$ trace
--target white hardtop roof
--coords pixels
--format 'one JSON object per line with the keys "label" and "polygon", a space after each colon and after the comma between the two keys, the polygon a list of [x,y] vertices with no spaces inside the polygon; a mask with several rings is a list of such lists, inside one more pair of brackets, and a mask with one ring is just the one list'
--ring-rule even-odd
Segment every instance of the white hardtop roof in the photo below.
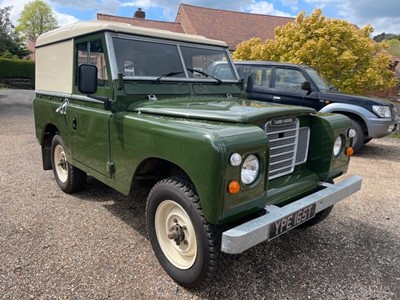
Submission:
{"label": "white hardtop roof", "polygon": [[143,36],[163,38],[166,39],[205,44],[227,47],[225,42],[216,40],[208,39],[202,36],[179,33],[163,30],[134,26],[129,24],[123,23],[103,21],[80,21],[54,30],[43,34],[39,36],[36,42],[36,47],[42,46],[70,39],[84,35],[97,32],[106,31],[131,34]]}

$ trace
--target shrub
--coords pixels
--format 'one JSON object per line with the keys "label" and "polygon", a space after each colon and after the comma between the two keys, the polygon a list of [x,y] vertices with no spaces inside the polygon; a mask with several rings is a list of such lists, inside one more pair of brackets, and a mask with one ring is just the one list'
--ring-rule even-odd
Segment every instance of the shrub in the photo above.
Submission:
{"label": "shrub", "polygon": [[[0,58],[0,83],[3,83],[7,85],[19,88],[33,88],[35,81],[35,61],[16,59]],[[17,84],[16,79],[29,79],[28,83],[24,82]]]}
{"label": "shrub", "polygon": [[34,83],[35,75],[35,62],[28,60],[12,59],[0,58],[0,79],[17,78],[21,78],[30,79]]}

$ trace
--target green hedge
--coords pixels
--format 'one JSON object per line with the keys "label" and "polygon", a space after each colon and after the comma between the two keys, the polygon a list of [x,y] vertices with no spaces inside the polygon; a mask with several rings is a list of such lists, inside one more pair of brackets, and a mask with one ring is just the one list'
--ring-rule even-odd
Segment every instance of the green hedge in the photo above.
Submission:
{"label": "green hedge", "polygon": [[0,58],[0,79],[15,78],[19,78],[30,79],[33,83],[35,80],[35,62],[30,60],[10,59]]}

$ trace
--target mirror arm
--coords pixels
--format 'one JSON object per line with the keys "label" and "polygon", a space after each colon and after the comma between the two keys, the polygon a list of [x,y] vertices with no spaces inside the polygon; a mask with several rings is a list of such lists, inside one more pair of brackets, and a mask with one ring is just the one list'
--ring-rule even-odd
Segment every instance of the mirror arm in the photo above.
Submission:
{"label": "mirror arm", "polygon": [[117,85],[118,90],[120,90],[124,89],[124,87],[123,74],[119,72],[118,74]]}
{"label": "mirror arm", "polygon": [[244,86],[245,86],[244,82],[244,78],[242,76],[239,80],[239,83],[242,91],[244,91]]}
{"label": "mirror arm", "polygon": [[93,95],[88,94],[87,97],[104,102],[104,109],[107,110],[111,110],[111,104],[112,104],[109,98],[105,96],[101,96]]}

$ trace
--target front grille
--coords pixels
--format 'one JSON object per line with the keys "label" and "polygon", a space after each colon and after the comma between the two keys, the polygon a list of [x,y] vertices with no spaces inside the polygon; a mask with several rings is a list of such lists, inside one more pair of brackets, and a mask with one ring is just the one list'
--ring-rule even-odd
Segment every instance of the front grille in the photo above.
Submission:
{"label": "front grille", "polygon": [[[290,125],[275,119],[273,123],[269,122],[264,126],[269,140],[270,150],[270,158],[269,179],[272,179],[292,173],[296,165],[303,163],[307,160],[310,132],[309,127],[299,127],[299,120],[294,118]],[[275,124],[285,124],[283,125],[273,125]],[[287,118],[284,120],[291,120]]]}

